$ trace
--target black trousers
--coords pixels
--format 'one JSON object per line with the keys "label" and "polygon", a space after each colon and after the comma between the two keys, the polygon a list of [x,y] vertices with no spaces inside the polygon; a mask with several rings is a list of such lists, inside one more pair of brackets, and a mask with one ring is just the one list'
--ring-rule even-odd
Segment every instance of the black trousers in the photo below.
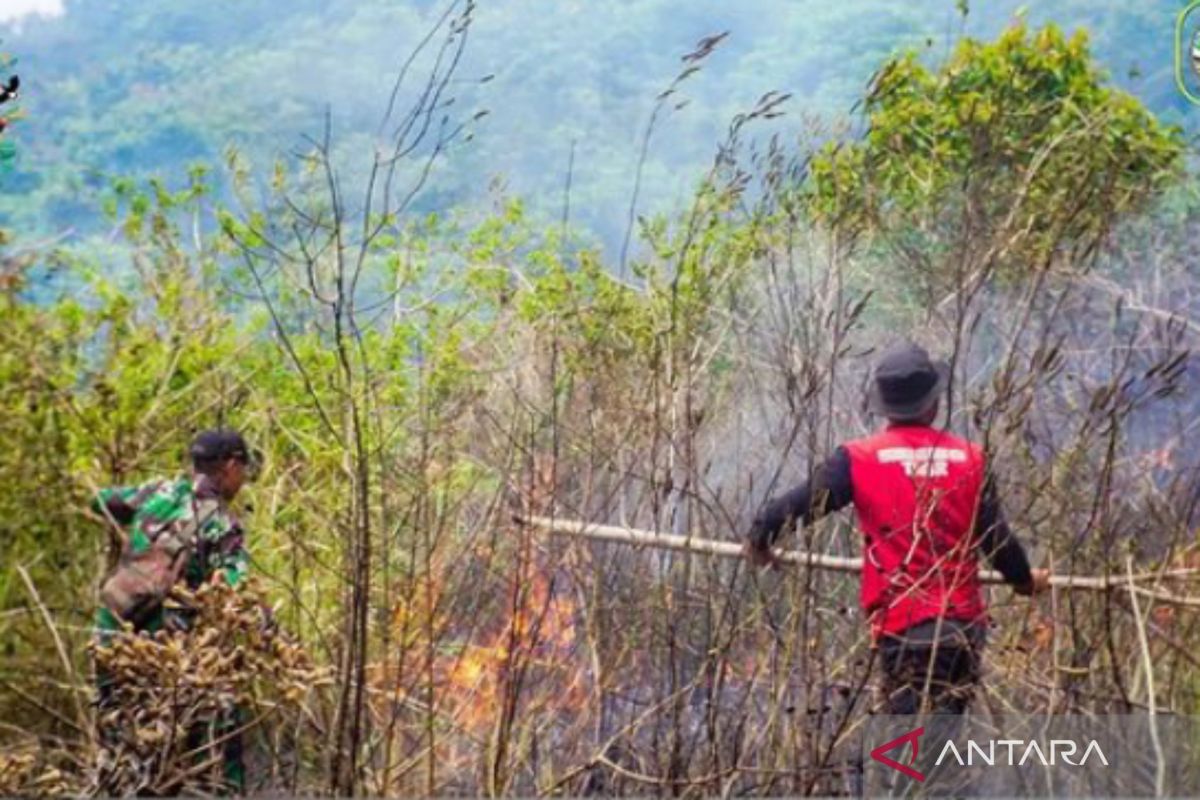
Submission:
{"label": "black trousers", "polygon": [[920,623],[896,635],[885,635],[879,642],[879,655],[884,676],[883,683],[885,698],[883,713],[891,715],[911,715],[921,713],[944,714],[963,714],[969,705],[980,677],[981,653],[987,636],[982,625],[952,619],[941,619]]}

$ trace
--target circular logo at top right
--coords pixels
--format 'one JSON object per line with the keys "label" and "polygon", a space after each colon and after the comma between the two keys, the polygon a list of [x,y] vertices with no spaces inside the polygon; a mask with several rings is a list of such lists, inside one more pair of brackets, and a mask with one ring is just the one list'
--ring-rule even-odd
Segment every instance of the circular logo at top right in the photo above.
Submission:
{"label": "circular logo at top right", "polygon": [[1190,52],[1190,62],[1193,73],[1200,79],[1200,29],[1197,29],[1192,36]]}
{"label": "circular logo at top right", "polygon": [[1200,105],[1200,0],[1190,0],[1180,12],[1177,18],[1175,36],[1175,77],[1178,89],[1190,102]]}

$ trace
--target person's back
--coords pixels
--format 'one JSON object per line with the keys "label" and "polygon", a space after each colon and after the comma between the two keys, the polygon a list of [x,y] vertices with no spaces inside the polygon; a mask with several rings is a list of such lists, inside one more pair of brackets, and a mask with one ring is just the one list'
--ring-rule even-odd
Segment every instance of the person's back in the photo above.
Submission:
{"label": "person's back", "polygon": [[[180,582],[193,589],[219,574],[231,585],[237,585],[246,571],[246,555],[241,525],[212,481],[199,475],[170,479],[156,479],[137,486],[102,489],[95,499],[94,507],[119,528],[119,534],[124,540],[122,565],[145,554],[166,534],[194,523],[196,540],[182,557],[178,578]],[[98,610],[97,625],[103,637],[121,629],[123,621],[131,623],[135,630],[156,631],[164,624],[162,602],[151,602],[140,608],[121,608],[119,604],[110,602],[102,590],[102,603]]]}
{"label": "person's back", "polygon": [[889,421],[881,432],[844,444],[814,470],[812,479],[766,505],[755,521],[747,543],[747,554],[755,564],[772,562],[771,546],[782,530],[798,521],[809,524],[828,513],[853,504],[863,537],[863,566],[860,599],[883,667],[888,713],[914,713],[924,707],[955,714],[964,711],[978,677],[979,655],[985,639],[987,616],[979,575],[978,558],[985,555],[1019,593],[1030,594],[1045,587],[1047,571],[1030,569],[1025,553],[1005,523],[981,448],[932,425],[949,375],[945,365],[932,363],[924,349],[906,343],[893,348],[880,359],[870,397],[872,409]]}
{"label": "person's back", "polygon": [[973,622],[984,622],[986,613],[978,577],[978,561],[973,531],[984,481],[984,460],[978,446],[927,425],[891,425],[875,435],[847,443],[854,507],[863,539],[864,564],[860,599],[876,636],[896,633],[933,618],[950,618]]}

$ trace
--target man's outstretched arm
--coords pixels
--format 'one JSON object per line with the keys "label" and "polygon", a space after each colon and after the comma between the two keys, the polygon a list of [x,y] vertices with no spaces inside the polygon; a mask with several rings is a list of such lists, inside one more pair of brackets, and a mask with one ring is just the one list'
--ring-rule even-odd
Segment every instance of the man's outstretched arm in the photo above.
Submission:
{"label": "man's outstretched arm", "polygon": [[1024,549],[1009,527],[1002,512],[994,480],[989,476],[984,485],[976,524],[981,554],[987,558],[992,566],[1018,594],[1032,595],[1044,590],[1048,585],[1048,571],[1043,569],[1031,569]]}
{"label": "man's outstretched arm", "polygon": [[766,504],[754,520],[748,537],[747,552],[753,562],[762,563],[770,560],[770,550],[784,529],[793,527],[797,520],[807,525],[827,514],[849,505],[853,499],[850,471],[850,457],[844,447],[838,447],[833,454],[815,469],[810,480]]}

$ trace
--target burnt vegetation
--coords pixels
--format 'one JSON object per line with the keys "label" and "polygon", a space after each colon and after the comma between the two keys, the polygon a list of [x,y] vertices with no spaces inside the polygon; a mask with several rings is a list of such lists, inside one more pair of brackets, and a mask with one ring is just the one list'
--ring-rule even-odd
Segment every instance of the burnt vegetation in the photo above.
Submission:
{"label": "burnt vegetation", "polygon": [[[872,655],[851,576],[817,570],[753,573],[737,562],[546,537],[513,517],[535,514],[738,541],[763,499],[801,477],[839,441],[872,428],[863,400],[871,353],[902,331],[952,359],[955,379],[946,424],[985,443],[998,474],[1007,515],[1038,561],[1061,571],[1113,578],[1107,592],[1056,591],[1032,605],[990,588],[994,624],[978,708],[985,713],[1197,711],[1197,590],[1179,570],[1197,568],[1197,392],[1192,353],[1200,327],[1192,259],[1195,221],[1181,136],[1102,78],[1082,37],[1015,27],[993,42],[965,41],[939,66],[903,55],[884,64],[868,90],[855,135],[814,128],[796,141],[756,138],[755,125],[788,110],[786,93],[766,92],[732,122],[687,210],[677,219],[639,218],[634,173],[627,245],[617,265],[580,246],[569,225],[570,175],[561,224],[537,225],[514,198],[496,196],[493,213],[429,216],[411,211],[432,170],[466,141],[485,113],[453,104],[461,62],[475,7],[455,2],[400,71],[363,171],[342,168],[332,116],[272,170],[229,156],[235,201],[217,202],[202,169],[182,189],[118,182],[110,208],[136,276],[125,282],[62,256],[75,290],[49,302],[30,302],[16,277],[0,297],[0,481],[0,643],[0,795],[136,789],[212,791],[215,778],[173,737],[234,702],[250,706],[251,790],[335,795],[840,794],[853,791],[859,733],[873,704]],[[141,690],[170,687],[179,703],[152,696],[116,755],[94,739],[86,654],[92,599],[109,557],[101,530],[81,512],[92,490],[177,470],[187,431],[235,423],[266,453],[265,469],[245,513],[255,576],[286,638],[263,640],[248,607],[213,593],[206,622],[179,639],[139,639],[103,656],[133,671],[154,668]],[[641,156],[724,38],[701,40],[651,107]],[[838,556],[859,552],[851,520],[836,517],[798,532],[795,546]]]}

